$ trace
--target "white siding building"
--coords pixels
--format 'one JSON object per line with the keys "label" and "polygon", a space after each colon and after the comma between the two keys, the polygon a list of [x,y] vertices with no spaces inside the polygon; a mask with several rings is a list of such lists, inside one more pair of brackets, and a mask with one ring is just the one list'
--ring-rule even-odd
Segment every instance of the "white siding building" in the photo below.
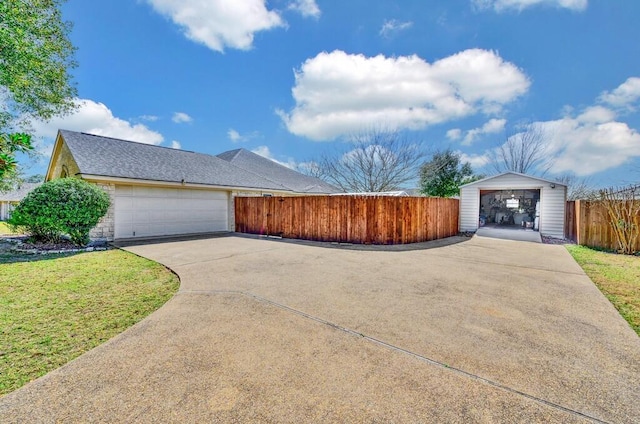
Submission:
{"label": "white siding building", "polygon": [[[565,210],[567,186],[558,182],[513,172],[508,172],[490,177],[461,186],[460,201],[460,231],[466,231],[475,232],[481,223],[489,225],[508,225],[518,227],[534,227],[534,222],[542,235],[560,238],[564,237]],[[538,207],[536,213],[536,203]]]}

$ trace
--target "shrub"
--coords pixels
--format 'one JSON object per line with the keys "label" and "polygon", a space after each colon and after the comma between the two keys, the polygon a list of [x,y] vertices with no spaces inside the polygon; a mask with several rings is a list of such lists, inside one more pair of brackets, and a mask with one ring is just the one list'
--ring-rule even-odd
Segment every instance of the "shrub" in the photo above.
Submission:
{"label": "shrub", "polygon": [[55,242],[59,241],[63,235],[68,235],[74,244],[83,245],[89,242],[89,232],[107,212],[110,202],[108,194],[98,187],[79,178],[64,178],[47,182],[30,192],[19,204],[12,213],[9,224],[15,227],[22,227],[38,241]]}
{"label": "shrub", "polygon": [[600,190],[600,198],[606,210],[607,219],[612,229],[618,245],[618,252],[625,254],[634,254],[637,250],[637,241],[640,237],[640,185],[623,188],[609,188]]}

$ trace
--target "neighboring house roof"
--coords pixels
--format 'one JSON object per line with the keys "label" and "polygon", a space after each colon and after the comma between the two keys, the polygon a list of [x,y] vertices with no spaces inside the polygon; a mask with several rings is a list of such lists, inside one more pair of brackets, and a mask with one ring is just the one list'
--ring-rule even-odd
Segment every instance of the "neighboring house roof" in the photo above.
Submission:
{"label": "neighboring house roof", "polygon": [[251,171],[268,179],[276,183],[284,186],[297,193],[336,193],[340,191],[337,188],[317,178],[305,175],[257,154],[242,148],[217,154],[217,157],[247,171]]}
{"label": "neighboring house roof", "polygon": [[5,192],[0,192],[0,201],[5,202],[20,202],[28,193],[42,184],[43,183],[21,183],[17,188],[11,191]]}
{"label": "neighboring house roof", "polygon": [[420,188],[411,188],[409,189],[405,189],[405,190],[409,196],[423,196],[423,195]]}
{"label": "neighboring house roof", "polygon": [[[290,186],[261,175],[255,170],[245,169],[216,156],[188,151],[152,145],[66,130],[59,130],[60,135],[68,147],[82,175],[87,175],[169,182],[180,182],[218,186],[280,191],[297,191]],[[298,181],[299,177],[292,175],[291,179]],[[293,174],[302,175],[294,171],[290,170]],[[298,187],[296,183],[291,186]]]}
{"label": "neighboring house roof", "polygon": [[566,187],[566,184],[556,181],[533,176],[512,171],[508,171],[500,174],[487,177],[480,180],[475,181],[459,186],[462,187],[466,187],[481,184],[486,181],[494,179],[510,174],[515,175],[542,182]]}
{"label": "neighboring house roof", "polygon": [[333,196],[371,196],[371,197],[375,196],[398,197],[410,197],[410,194],[402,190],[396,191],[374,192],[356,192],[342,193],[338,193],[330,194]]}

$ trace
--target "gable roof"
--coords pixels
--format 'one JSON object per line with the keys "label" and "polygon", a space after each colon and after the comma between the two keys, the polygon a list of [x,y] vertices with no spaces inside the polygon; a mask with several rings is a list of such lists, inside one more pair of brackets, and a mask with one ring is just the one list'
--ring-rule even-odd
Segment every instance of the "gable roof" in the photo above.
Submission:
{"label": "gable roof", "polygon": [[36,188],[42,184],[41,182],[37,183],[28,183],[24,182],[26,183],[21,183],[18,187],[13,190],[6,192],[0,192],[0,201],[17,202],[21,201],[28,193]]}
{"label": "gable roof", "polygon": [[537,177],[529,175],[511,171],[507,171],[502,173],[484,178],[480,180],[475,181],[465,184],[464,184],[459,187],[466,187],[480,184],[489,180],[495,179],[510,174],[546,183],[558,185],[566,187],[566,184],[556,181]]}
{"label": "gable roof", "polygon": [[189,151],[163,147],[90,134],[65,130],[59,130],[59,136],[69,149],[78,167],[81,176],[111,177],[152,181],[172,182],[208,185],[235,188],[244,188],[279,191],[295,191],[290,187],[261,175],[251,169],[244,169],[216,156]]}
{"label": "gable roof", "polygon": [[340,191],[337,188],[317,178],[305,175],[257,154],[242,148],[220,153],[218,157],[234,165],[247,171],[251,171],[268,179],[284,186],[297,193],[336,193]]}

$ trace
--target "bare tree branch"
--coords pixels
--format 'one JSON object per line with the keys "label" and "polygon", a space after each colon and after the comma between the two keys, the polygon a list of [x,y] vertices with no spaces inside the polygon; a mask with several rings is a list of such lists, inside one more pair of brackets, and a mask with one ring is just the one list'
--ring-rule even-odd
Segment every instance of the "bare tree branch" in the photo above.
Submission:
{"label": "bare tree branch", "polygon": [[636,250],[637,241],[640,236],[640,186],[632,186],[625,188],[609,188],[600,190],[600,198],[606,210],[607,218],[617,240],[620,253],[627,254],[634,254]]}
{"label": "bare tree branch", "polygon": [[398,190],[406,183],[417,178],[420,166],[426,157],[426,153],[421,146],[409,140],[398,132],[393,130],[372,129],[352,135],[351,142],[346,149],[329,151],[312,162],[314,165],[305,167],[302,171],[322,179],[346,192],[377,192]]}
{"label": "bare tree branch", "polygon": [[559,182],[565,184],[567,187],[567,200],[581,200],[594,199],[598,197],[598,190],[595,189],[589,178],[579,178],[572,174],[565,174],[560,177],[555,179]]}
{"label": "bare tree branch", "polygon": [[529,124],[524,131],[509,136],[506,141],[495,149],[490,151],[490,159],[496,172],[500,173],[510,171],[526,174],[536,174],[543,176],[547,173],[552,166],[553,162],[548,153],[548,141],[545,132],[539,125],[533,124]]}

